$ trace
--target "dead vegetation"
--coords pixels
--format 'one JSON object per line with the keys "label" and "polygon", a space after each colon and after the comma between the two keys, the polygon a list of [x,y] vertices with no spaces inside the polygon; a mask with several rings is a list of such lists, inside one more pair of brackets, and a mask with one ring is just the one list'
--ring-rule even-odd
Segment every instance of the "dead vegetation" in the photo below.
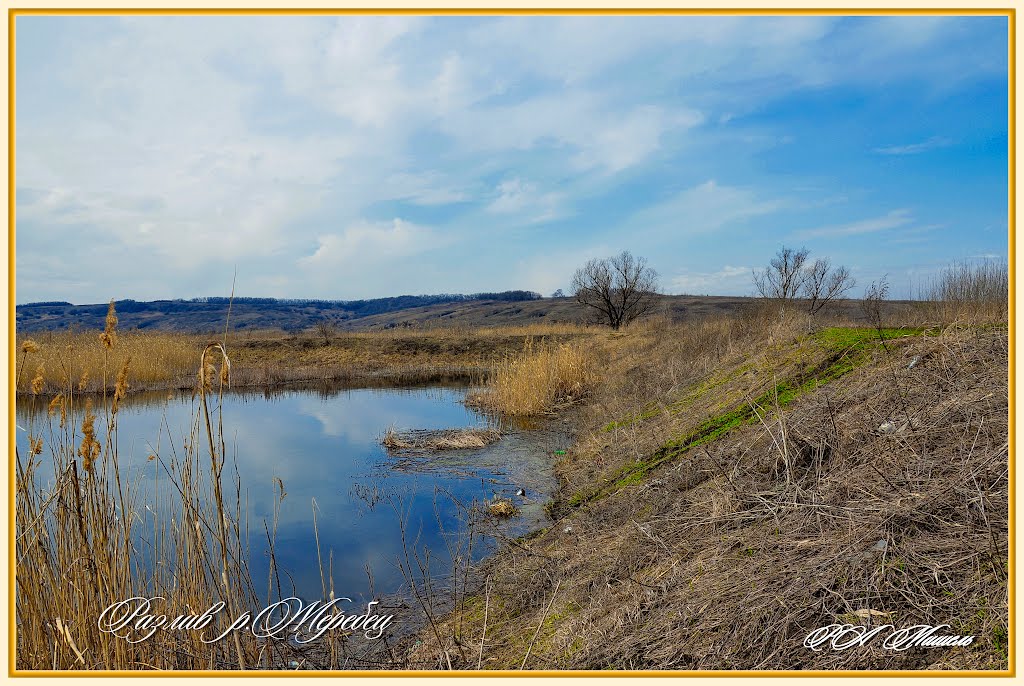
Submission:
{"label": "dead vegetation", "polygon": [[947,267],[938,274],[921,285],[918,297],[924,304],[931,317],[942,321],[976,321],[980,319],[1004,322],[1009,304],[1009,267],[1006,261],[989,259],[978,262],[957,262]]}
{"label": "dead vegetation", "polygon": [[[597,334],[595,329],[577,325],[536,324],[525,326],[474,328],[454,326],[418,329],[396,329],[357,333],[332,330],[329,335],[316,331],[304,334],[289,334],[279,331],[249,331],[229,334],[226,341],[233,360],[232,388],[273,388],[288,384],[316,382],[367,385],[387,384],[394,385],[480,381],[503,359],[522,350],[529,340],[543,340],[551,345],[570,344]],[[201,335],[130,331],[118,333],[118,345],[106,352],[96,344],[98,332],[49,332],[18,336],[18,349],[30,344],[37,352],[17,383],[18,394],[31,394],[33,379],[39,378],[39,393],[58,393],[66,384],[67,370],[75,369],[75,392],[100,394],[113,391],[114,379],[103,377],[104,364],[116,370],[129,357],[133,362],[133,392],[145,390],[188,389],[192,386],[196,361],[210,338]]]}
{"label": "dead vegetation", "polygon": [[[869,327],[819,318],[811,322],[766,308],[740,317],[712,317],[687,327],[650,321],[607,343],[605,371],[580,409],[580,440],[556,466],[561,482],[549,527],[506,547],[480,571],[486,580],[478,595],[448,619],[462,628],[447,644],[427,638],[411,655],[414,665],[447,667],[439,656],[473,648],[471,658],[453,667],[504,669],[1006,669],[1008,664],[1008,340],[999,317],[937,321],[931,308]],[[879,642],[864,649],[814,652],[802,644],[809,632],[832,623],[951,626],[944,633],[975,636],[969,648],[884,650]]]}
{"label": "dead vegetation", "polygon": [[499,440],[501,435],[498,429],[492,427],[455,429],[397,431],[393,428],[389,428],[382,438],[380,443],[390,452],[408,452],[458,450],[482,448]]}
{"label": "dead vegetation", "polygon": [[497,496],[486,503],[486,511],[492,516],[500,518],[509,518],[517,516],[520,511],[510,499]]}
{"label": "dead vegetation", "polygon": [[[195,356],[193,367],[194,388],[200,403],[187,436],[156,437],[150,457],[154,490],[144,491],[140,475],[129,477],[120,463],[117,426],[119,409],[134,378],[135,350],[121,351],[127,337],[116,332],[117,319],[111,305],[105,329],[86,351],[71,351],[59,368],[63,381],[54,396],[46,396],[38,371],[27,403],[40,404],[48,411],[32,413],[26,427],[29,450],[16,450],[15,546],[17,594],[15,612],[17,625],[16,668],[26,670],[203,669],[252,667],[260,662],[258,647],[236,634],[229,640],[207,644],[197,632],[161,632],[145,641],[140,627],[104,631],[99,621],[109,606],[126,600],[133,610],[146,611],[136,599],[155,598],[154,615],[187,608],[197,614],[221,601],[231,617],[254,605],[255,594],[242,541],[241,501],[229,495],[238,482],[222,472],[228,459],[218,410],[230,376],[230,362],[222,346],[212,343]],[[100,358],[99,376],[112,382],[112,394],[82,398],[76,361]],[[22,344],[17,374],[32,368],[43,347],[27,341]],[[209,629],[219,632],[225,629],[226,619],[217,616]]]}
{"label": "dead vegetation", "polygon": [[598,380],[604,349],[593,336],[588,345],[577,343],[555,343],[544,340],[535,342],[532,338],[527,340],[521,352],[507,356],[495,365],[488,377],[488,385],[481,391],[467,397],[467,404],[511,416],[532,416],[552,413],[560,408],[582,400]]}
{"label": "dead vegetation", "polygon": [[[221,411],[235,371],[223,343],[210,342],[196,352],[191,374],[195,409],[183,436],[164,420],[157,436],[142,437],[151,451],[144,473],[125,464],[118,437],[118,413],[135,379],[136,349],[119,350],[130,337],[117,331],[117,317],[111,304],[104,331],[77,340],[89,350],[69,349],[62,359],[56,392],[47,389],[37,360],[46,346],[28,338],[19,347],[16,374],[30,389],[18,402],[28,405],[25,444],[15,450],[15,620],[17,628],[12,666],[22,674],[30,671],[151,670],[281,670],[311,655],[286,641],[261,640],[235,622],[288,597],[282,590],[275,554],[280,508],[286,494],[283,480],[274,477],[275,499],[272,523],[263,520],[265,538],[259,546],[272,561],[262,598],[250,571],[251,547],[247,499],[243,499],[239,466],[232,460]],[[386,640],[367,645],[349,640],[349,632],[330,627],[314,648],[317,667],[398,665]],[[99,364],[97,375],[108,392],[92,393],[80,383],[80,363]],[[314,550],[325,593],[335,597],[332,557],[326,561]]]}
{"label": "dead vegetation", "polygon": [[[435,606],[436,588],[410,584],[431,625],[405,658],[388,666],[511,669],[1007,669],[1011,636],[1008,624],[1008,333],[996,288],[954,302],[921,304],[873,325],[785,314],[768,306],[685,323],[649,319],[618,334],[569,333],[520,337],[497,330],[472,335],[338,335],[329,344],[286,337],[249,340],[240,356],[273,349],[230,370],[257,370],[253,362],[289,359],[289,370],[412,369],[408,360],[486,360],[497,369],[481,401],[508,414],[546,414],[573,404],[580,438],[555,467],[562,483],[550,527],[510,543],[480,569],[471,570],[473,532],[448,553],[464,563],[454,575],[452,604]],[[92,407],[78,398],[76,366],[58,364],[60,385],[50,402],[50,434],[32,426],[28,454],[17,454],[18,665],[33,668],[237,667],[259,663],[252,645],[149,644],[145,655],[93,630],[91,621],[109,594],[164,592],[200,607],[220,592],[224,574],[239,581],[239,604],[253,600],[238,541],[239,511],[221,506],[222,438],[209,439],[209,411],[196,420],[180,472],[167,475],[185,494],[178,507],[201,502],[190,488],[215,496],[201,509],[158,520],[153,539],[175,551],[167,568],[133,578],[132,525],[140,506],[116,474],[116,442],[95,432]],[[971,647],[893,652],[876,646],[840,652],[808,650],[802,642],[810,631],[835,622],[950,625],[949,633],[975,636]],[[50,365],[36,363],[47,342],[21,340],[17,382],[31,402],[43,402]],[[101,405],[116,438],[117,368],[108,366],[126,335],[98,356],[115,404]],[[429,565],[408,547],[403,574],[430,580]],[[43,449],[52,451],[59,479],[49,482],[36,478]],[[516,506],[495,498],[483,508],[497,519]],[[213,399],[219,375],[203,368]],[[87,585],[59,584],[69,574]],[[80,424],[83,444],[69,441]]]}

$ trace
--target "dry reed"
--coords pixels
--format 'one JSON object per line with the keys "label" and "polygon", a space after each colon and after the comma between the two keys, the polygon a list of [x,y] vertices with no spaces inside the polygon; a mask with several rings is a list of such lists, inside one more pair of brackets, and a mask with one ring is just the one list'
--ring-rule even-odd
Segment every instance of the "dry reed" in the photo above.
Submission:
{"label": "dry reed", "polygon": [[945,323],[958,322],[962,323],[986,321],[1006,322],[1008,317],[1009,271],[1007,261],[983,260],[974,262],[956,262],[942,270],[939,274],[924,283],[919,289],[918,298],[932,319]]}
{"label": "dry reed", "polygon": [[[146,640],[130,643],[124,636],[99,630],[98,621],[107,607],[133,597],[162,598],[152,610],[169,616],[198,614],[222,601],[230,612],[217,614],[207,631],[221,632],[235,613],[251,607],[254,597],[241,536],[239,503],[227,500],[223,490],[225,446],[218,415],[222,388],[197,388],[203,401],[184,440],[171,436],[152,454],[152,485],[144,487],[139,474],[132,478],[123,472],[117,438],[117,410],[129,387],[135,359],[146,359],[145,349],[119,350],[132,337],[116,335],[116,316],[111,308],[105,329],[91,351],[73,350],[61,360],[61,385],[51,400],[30,396],[25,403],[46,402],[47,413],[30,413],[27,451],[16,450],[16,668],[27,670],[103,670],[244,668],[255,661],[256,647],[234,633],[233,640],[204,644],[200,631],[158,631]],[[93,365],[86,370],[89,376],[114,379],[113,396],[81,399],[76,361]],[[20,371],[47,347],[24,341]],[[144,635],[130,632],[133,640]]]}
{"label": "dry reed", "polygon": [[597,381],[603,351],[592,338],[589,345],[578,343],[551,344],[544,342],[536,343],[529,338],[522,352],[508,356],[494,367],[484,391],[472,394],[466,401],[471,404],[512,416],[529,416],[550,413],[558,406],[581,400]]}
{"label": "dry reed", "polygon": [[[99,345],[95,334],[87,333],[54,332],[35,334],[35,338],[21,338],[21,350],[30,349],[34,359],[41,368],[39,393],[54,394],[66,389],[72,380],[77,386],[76,393],[102,393],[104,389],[104,369],[115,370],[122,368],[128,359],[132,360],[131,366],[132,386],[138,390],[173,387],[184,388],[190,386],[195,364],[206,342],[203,338],[188,334],[121,332],[111,329],[100,334]],[[31,391],[27,379],[19,379],[18,392]],[[107,374],[106,391],[114,391],[115,376]]]}

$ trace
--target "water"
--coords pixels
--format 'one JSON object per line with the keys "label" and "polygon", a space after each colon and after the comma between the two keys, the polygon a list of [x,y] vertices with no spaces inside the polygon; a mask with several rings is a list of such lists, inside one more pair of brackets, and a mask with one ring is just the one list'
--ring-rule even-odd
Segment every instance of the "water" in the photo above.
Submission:
{"label": "water", "polygon": [[[550,453],[563,446],[552,432],[511,432],[487,448],[400,459],[388,455],[378,441],[389,427],[400,429],[442,429],[485,425],[486,418],[462,405],[465,388],[430,388],[426,389],[361,389],[332,392],[288,391],[271,394],[232,394],[225,397],[223,415],[228,454],[227,476],[236,461],[241,480],[243,508],[248,508],[250,567],[257,589],[266,589],[269,559],[264,523],[272,527],[276,477],[282,481],[287,494],[280,506],[275,552],[286,597],[294,583],[295,594],[307,600],[323,597],[313,522],[313,500],[317,507],[316,521],[325,570],[332,553],[335,595],[366,601],[372,592],[366,569],[372,570],[374,597],[408,591],[396,563],[403,554],[398,508],[407,513],[408,543],[431,550],[431,576],[443,577],[451,568],[442,533],[457,534],[465,522],[455,501],[467,504],[499,494],[514,499],[524,515],[502,526],[507,535],[522,533],[540,522],[542,505],[554,488]],[[168,454],[168,435],[179,445],[189,433],[194,406],[190,395],[160,394],[133,397],[118,414],[121,475],[138,481],[143,491],[153,483],[159,466],[146,458],[158,448],[162,458]],[[35,411],[19,399],[18,426],[46,421],[44,401],[36,401]],[[477,559],[494,548],[494,538],[479,543],[473,555]],[[26,432],[16,431],[20,451],[27,448]],[[97,420],[97,435],[106,436],[101,420]],[[526,497],[514,495],[524,487]]]}

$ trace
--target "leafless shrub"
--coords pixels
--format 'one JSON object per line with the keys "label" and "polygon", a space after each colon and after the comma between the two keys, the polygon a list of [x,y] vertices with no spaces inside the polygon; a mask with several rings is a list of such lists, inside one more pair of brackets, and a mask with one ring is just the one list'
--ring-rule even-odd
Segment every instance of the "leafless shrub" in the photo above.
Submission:
{"label": "leafless shrub", "polygon": [[879,330],[882,328],[883,316],[883,306],[888,296],[889,286],[886,275],[882,277],[877,281],[873,281],[866,289],[861,303],[862,311],[872,326]]}
{"label": "leafless shrub", "polygon": [[944,322],[960,320],[985,320],[1006,321],[1008,316],[1009,270],[1006,261],[988,259],[974,262],[955,262],[920,287],[917,299],[924,301],[926,309],[934,318]]}
{"label": "leafless shrub", "polygon": [[805,248],[798,250],[783,246],[770,262],[769,266],[759,272],[755,272],[753,278],[755,287],[760,295],[765,298],[786,301],[796,298],[802,289],[807,276],[806,264],[810,251]]}
{"label": "leafless shrub", "polygon": [[809,267],[802,294],[808,301],[808,312],[813,315],[830,303],[841,296],[855,285],[855,281],[846,266],[839,266],[832,269],[829,258],[822,258],[817,260]]}
{"label": "leafless shrub", "polygon": [[331,320],[324,318],[316,323],[314,326],[314,330],[317,335],[323,339],[325,345],[329,345],[337,333],[337,325]]}

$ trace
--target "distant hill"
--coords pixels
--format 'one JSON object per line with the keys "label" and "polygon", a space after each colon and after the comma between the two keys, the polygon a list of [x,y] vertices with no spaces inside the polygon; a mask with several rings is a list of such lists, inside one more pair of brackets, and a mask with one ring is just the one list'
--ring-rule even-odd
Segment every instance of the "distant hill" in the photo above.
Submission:
{"label": "distant hill", "polygon": [[[533,323],[602,323],[595,310],[581,305],[572,296],[515,302],[471,301],[441,304],[406,309],[390,313],[369,316],[347,321],[342,328],[355,330],[403,327],[423,327],[437,325],[458,325],[471,327],[509,325],[523,325]],[[662,295],[652,314],[678,320],[688,319],[721,312],[736,312],[755,301],[751,298],[728,296],[706,296]]]}
{"label": "distant hill", "polygon": [[[572,297],[550,298],[526,290],[466,295],[451,294],[406,296],[353,301],[287,300],[268,298],[236,298],[231,309],[231,329],[236,330],[279,329],[290,332],[306,330],[326,319],[342,330],[376,330],[400,327],[461,326],[473,327],[546,323],[598,323],[596,312],[579,304]],[[130,329],[193,332],[223,331],[228,305],[228,298],[198,298],[193,300],[115,301],[120,329]],[[71,328],[101,330],[104,325],[108,304],[74,305],[65,301],[17,305],[17,332],[60,330]],[[737,312],[758,301],[749,297],[667,295],[659,297],[659,303],[652,314],[676,320],[693,319],[716,313]],[[864,318],[858,301],[847,300],[834,303],[835,310],[854,320]],[[910,305],[902,301],[886,302],[886,310]]]}
{"label": "distant hill", "polygon": [[[296,331],[308,328],[323,320],[331,320],[341,327],[361,318],[382,316],[414,308],[481,303],[504,304],[529,302],[541,299],[539,294],[528,291],[505,291],[492,293],[462,294],[412,295],[363,300],[337,301],[303,299],[235,298],[231,306],[231,325],[233,329],[257,328]],[[129,299],[115,301],[120,328],[204,332],[223,329],[230,299],[222,296],[181,300],[134,301]],[[61,301],[46,301],[16,306],[16,327],[19,332],[62,330],[69,328],[103,329],[108,303],[78,305]]]}

